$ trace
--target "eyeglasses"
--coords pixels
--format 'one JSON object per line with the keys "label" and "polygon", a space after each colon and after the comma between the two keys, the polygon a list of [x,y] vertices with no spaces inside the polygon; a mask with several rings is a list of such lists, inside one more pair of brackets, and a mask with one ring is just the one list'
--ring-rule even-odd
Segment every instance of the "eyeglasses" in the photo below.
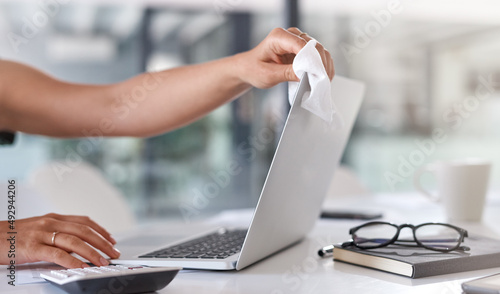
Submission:
{"label": "eyeglasses", "polygon": [[[396,225],[388,222],[370,222],[350,229],[349,233],[352,237],[351,241],[343,243],[341,247],[355,246],[362,249],[371,249],[383,247],[392,244],[404,246],[421,247],[431,250],[445,252],[456,250],[469,251],[469,247],[460,245],[468,235],[467,231],[461,228],[449,224],[441,223],[424,223],[416,226],[409,224]],[[403,228],[410,228],[412,231],[412,236],[406,236],[400,239],[400,233]]]}

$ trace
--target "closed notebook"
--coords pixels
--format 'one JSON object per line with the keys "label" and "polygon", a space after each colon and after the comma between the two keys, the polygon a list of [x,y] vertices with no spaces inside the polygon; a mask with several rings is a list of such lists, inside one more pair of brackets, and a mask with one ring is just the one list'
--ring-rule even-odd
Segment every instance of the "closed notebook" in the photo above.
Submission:
{"label": "closed notebook", "polygon": [[340,261],[380,270],[414,278],[418,278],[437,275],[489,268],[496,267],[500,267],[500,240],[495,240],[489,238],[474,236],[465,239],[464,245],[470,247],[470,251],[454,251],[445,253],[430,250],[418,247],[406,247],[394,245],[375,249],[364,250],[353,246],[343,248],[339,245],[335,245],[333,252],[333,256],[334,260]]}

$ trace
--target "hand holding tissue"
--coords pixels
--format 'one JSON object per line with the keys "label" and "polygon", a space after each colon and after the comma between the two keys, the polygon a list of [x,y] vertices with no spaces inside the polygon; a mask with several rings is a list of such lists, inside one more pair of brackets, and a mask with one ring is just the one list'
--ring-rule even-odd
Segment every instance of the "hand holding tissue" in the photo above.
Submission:
{"label": "hand holding tissue", "polygon": [[[339,129],[343,127],[344,123],[342,117],[334,103],[331,93],[331,83],[320,56],[316,48],[317,40],[310,40],[295,57],[293,63],[293,69],[296,75],[300,78],[307,74],[310,85],[311,91],[306,93],[301,99],[301,107],[316,115],[328,123],[331,127]],[[289,82],[289,101],[292,105],[299,82]]]}

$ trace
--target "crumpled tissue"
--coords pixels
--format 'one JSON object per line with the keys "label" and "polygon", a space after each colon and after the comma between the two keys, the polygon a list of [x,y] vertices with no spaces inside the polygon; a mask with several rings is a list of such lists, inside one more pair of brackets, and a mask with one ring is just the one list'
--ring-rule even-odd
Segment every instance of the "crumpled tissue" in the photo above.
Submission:
{"label": "crumpled tissue", "polygon": [[[308,95],[302,96],[301,107],[316,115],[335,128],[342,128],[344,124],[343,120],[334,103],[331,93],[331,82],[326,71],[319,53],[316,48],[317,40],[310,40],[295,57],[293,63],[293,69],[296,75],[301,78],[305,74],[307,74],[311,90]],[[292,105],[299,82],[289,82],[289,101]]]}

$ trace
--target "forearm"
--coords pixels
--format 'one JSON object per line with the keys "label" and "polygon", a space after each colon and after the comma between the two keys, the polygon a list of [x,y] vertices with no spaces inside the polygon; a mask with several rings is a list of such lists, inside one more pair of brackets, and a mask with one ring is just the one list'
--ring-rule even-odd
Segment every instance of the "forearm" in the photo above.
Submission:
{"label": "forearm", "polygon": [[124,82],[113,86],[113,95],[115,99],[111,107],[111,111],[115,116],[117,128],[114,135],[125,135],[148,136],[168,131],[185,125],[203,116],[223,104],[237,97],[250,88],[250,85],[242,81],[239,77],[238,58],[241,57],[237,55],[202,64],[192,65],[156,73],[146,73]]}
{"label": "forearm", "polygon": [[[123,82],[104,86],[78,85],[58,81],[30,68],[12,63],[2,65],[3,69],[0,73],[3,79],[0,128],[60,137],[76,137],[85,136],[95,130],[94,135],[101,133],[107,136],[149,136],[165,132],[184,125],[199,118],[224,103],[236,97],[251,87],[238,78],[238,55],[206,63],[178,68],[155,73],[145,73]],[[11,74],[6,74],[11,68]]]}
{"label": "forearm", "polygon": [[111,91],[109,86],[96,86],[72,84],[58,81],[30,67],[12,62],[0,61],[0,78],[2,82],[0,96],[0,129],[47,135],[66,137],[73,136],[82,136],[81,131],[91,125],[91,121],[101,115],[100,110],[107,101]]}

